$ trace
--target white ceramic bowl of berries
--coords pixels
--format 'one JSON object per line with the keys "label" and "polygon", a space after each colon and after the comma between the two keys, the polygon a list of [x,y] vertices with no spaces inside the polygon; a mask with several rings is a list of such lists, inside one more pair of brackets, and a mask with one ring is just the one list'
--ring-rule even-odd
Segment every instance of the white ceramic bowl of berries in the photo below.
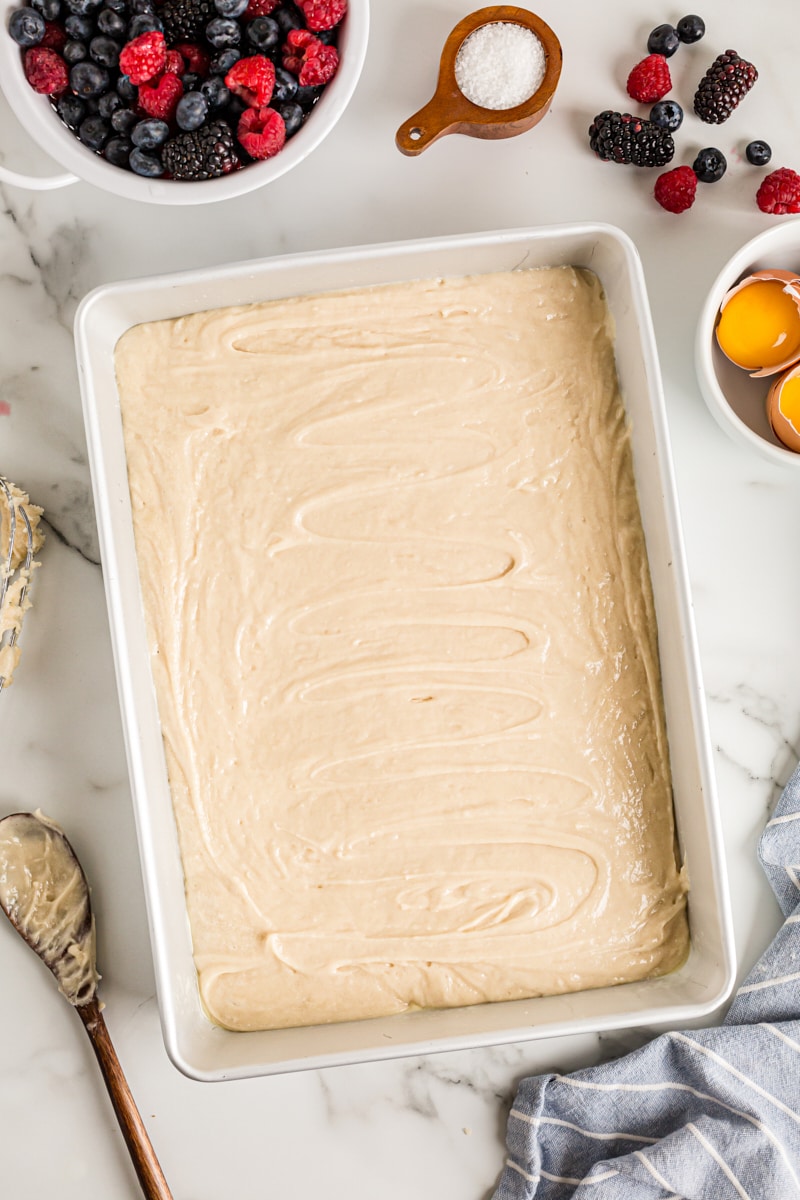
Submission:
{"label": "white ceramic bowl of berries", "polygon": [[60,175],[32,178],[0,164],[0,181],[39,189],[66,185],[79,179],[126,198],[161,204],[200,204],[231,198],[264,186],[302,161],[333,129],[352,97],[364,63],[368,39],[369,0],[26,0],[0,0],[0,86],[15,116],[44,151],[65,169]]}

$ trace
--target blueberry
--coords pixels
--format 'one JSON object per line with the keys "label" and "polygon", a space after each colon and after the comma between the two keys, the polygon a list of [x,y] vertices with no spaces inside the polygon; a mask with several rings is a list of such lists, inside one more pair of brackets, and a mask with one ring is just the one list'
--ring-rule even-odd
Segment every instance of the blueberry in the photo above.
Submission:
{"label": "blueberry", "polygon": [[125,15],[128,10],[127,0],[105,0],[105,7],[115,12],[119,15]]}
{"label": "blueberry", "polygon": [[123,102],[121,98],[115,90],[111,90],[99,98],[98,103],[98,111],[101,116],[110,120],[116,110],[123,106]]}
{"label": "blueberry", "polygon": [[131,133],[131,140],[136,148],[147,151],[155,149],[166,141],[169,136],[169,127],[166,122],[157,118],[146,118],[137,122]]}
{"label": "blueberry", "polygon": [[38,11],[46,20],[55,21],[61,14],[61,0],[30,0],[31,7]]}
{"label": "blueberry", "polygon": [[108,90],[110,85],[110,78],[108,70],[103,66],[90,62],[80,62],[71,68],[69,75],[70,86],[75,94],[85,98],[99,96]]}
{"label": "blueberry", "polygon": [[103,0],[65,0],[66,6],[72,14],[84,16],[94,12],[94,10],[100,6]]}
{"label": "blueberry", "polygon": [[83,100],[68,91],[59,97],[56,106],[57,112],[62,121],[72,130],[76,130],[87,114],[87,109]]}
{"label": "blueberry", "polygon": [[293,3],[286,3],[280,6],[274,13],[274,18],[277,22],[284,36],[293,30],[305,28],[305,21],[302,15]]}
{"label": "blueberry", "polygon": [[328,45],[337,45],[339,30],[337,25],[333,29],[315,31],[314,35],[321,43]]}
{"label": "blueberry", "polygon": [[278,103],[282,103],[294,99],[298,88],[297,78],[284,68],[279,66],[275,70],[275,83],[273,96],[273,100]]}
{"label": "blueberry", "polygon": [[668,100],[662,100],[653,105],[649,115],[650,120],[660,127],[673,132],[680,127],[684,115],[683,110],[677,102]]}
{"label": "blueberry", "polygon": [[214,5],[218,14],[223,17],[234,19],[240,17],[244,12],[248,4],[248,0],[214,0]]}
{"label": "blueberry", "polygon": [[199,92],[189,92],[182,97],[178,103],[175,115],[177,125],[184,131],[192,131],[198,129],[204,122],[208,114],[208,103],[205,97]]}
{"label": "blueberry", "polygon": [[98,30],[103,34],[120,39],[125,38],[127,26],[125,18],[122,15],[107,7],[104,7],[98,16],[97,23]]}
{"label": "blueberry", "polygon": [[132,103],[138,100],[138,90],[137,86],[133,84],[128,76],[124,74],[119,76],[116,83],[116,90],[122,99],[128,103]]}
{"label": "blueberry", "polygon": [[132,40],[144,33],[151,32],[163,32],[163,23],[152,13],[140,13],[133,17],[128,26],[128,39]]}
{"label": "blueberry", "polygon": [[231,94],[220,76],[211,76],[200,84],[199,91],[206,99],[210,109],[220,109],[229,104]]}
{"label": "blueberry", "polygon": [[132,109],[124,107],[120,107],[113,112],[110,119],[112,128],[117,134],[129,135],[139,119],[136,114]]}
{"label": "blueberry", "polygon": [[69,66],[71,66],[86,59],[88,52],[85,43],[70,38],[65,44],[61,52],[62,56]]}
{"label": "blueberry", "polygon": [[322,93],[324,87],[298,86],[294,99],[304,110],[308,111],[314,104]]}
{"label": "blueberry", "polygon": [[26,48],[38,45],[44,37],[46,31],[45,20],[41,13],[30,7],[23,7],[13,11],[9,20],[8,29],[13,40],[19,45]]}
{"label": "blueberry", "polygon": [[287,139],[292,137],[302,125],[305,118],[305,113],[299,104],[294,102],[284,102],[274,106],[282,117],[286,128],[286,135]]}
{"label": "blueberry", "polygon": [[68,38],[89,43],[88,42],[94,33],[94,23],[90,17],[82,15],[70,14],[64,22],[64,28]]}
{"label": "blueberry", "polygon": [[727,162],[725,157],[719,149],[711,147],[700,151],[691,166],[700,182],[709,183],[715,182],[721,179],[727,169]]}
{"label": "blueberry", "polygon": [[673,56],[680,44],[680,39],[675,28],[669,24],[660,24],[651,31],[648,38],[647,45],[648,53],[662,55],[667,58]]}
{"label": "blueberry", "polygon": [[78,138],[85,145],[94,150],[98,151],[102,149],[108,139],[110,132],[110,127],[107,121],[98,115],[90,115],[83,120],[78,129]]}
{"label": "blueberry", "polygon": [[280,27],[274,19],[262,16],[256,18],[248,23],[246,29],[247,41],[263,54],[268,53],[278,47],[281,39]]}
{"label": "blueberry", "polygon": [[705,23],[698,15],[687,15],[677,22],[676,31],[681,42],[688,44],[692,44],[700,40],[703,36],[705,32]]}
{"label": "blueberry", "polygon": [[153,15],[155,11],[155,6],[152,0],[130,0],[129,9],[134,14],[148,14]]}
{"label": "blueberry", "polygon": [[231,48],[222,51],[211,59],[209,71],[211,75],[219,75],[224,77],[241,57],[241,51],[235,48]]}
{"label": "blueberry", "polygon": [[103,150],[103,155],[110,164],[119,167],[127,167],[132,147],[130,140],[126,137],[122,136],[114,136],[106,144]]}
{"label": "blueberry", "polygon": [[136,146],[130,153],[129,162],[130,168],[138,175],[150,178],[155,178],[163,174],[164,169],[160,161],[157,157],[146,153]]}
{"label": "blueberry", "polygon": [[748,144],[745,151],[747,160],[752,164],[758,166],[763,166],[768,164],[771,159],[772,155],[771,147],[765,142],[761,140],[757,140]]}
{"label": "blueberry", "polygon": [[208,22],[205,29],[206,40],[217,50],[222,50],[238,46],[241,39],[241,27],[237,21],[225,18],[217,17]]}
{"label": "blueberry", "polygon": [[230,93],[230,98],[228,106],[226,110],[226,120],[232,123],[235,123],[248,106],[244,100],[236,94]]}
{"label": "blueberry", "polygon": [[201,77],[196,73],[190,72],[186,72],[182,77],[183,86],[185,92],[190,92],[197,89]]}
{"label": "blueberry", "polygon": [[104,67],[113,67],[118,64],[121,45],[109,37],[102,34],[92,39],[89,45],[89,55],[93,61]]}

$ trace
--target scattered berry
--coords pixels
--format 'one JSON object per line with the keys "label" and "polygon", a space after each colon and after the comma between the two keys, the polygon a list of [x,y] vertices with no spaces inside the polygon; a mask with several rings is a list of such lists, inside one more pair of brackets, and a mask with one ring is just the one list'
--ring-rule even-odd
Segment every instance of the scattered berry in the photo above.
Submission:
{"label": "scattered berry", "polygon": [[670,72],[665,57],[661,54],[650,54],[633,68],[628,77],[627,84],[627,92],[630,97],[642,103],[651,103],[662,99],[672,87]]}
{"label": "scattered berry", "polygon": [[78,136],[80,141],[94,151],[101,151],[111,133],[109,123],[97,114],[93,114],[86,117],[79,127]]}
{"label": "scattered berry", "polygon": [[161,152],[164,168],[177,180],[195,181],[218,177],[227,174],[239,165],[232,131],[225,121],[215,121],[197,131],[182,133],[168,141]]}
{"label": "scattered berry", "polygon": [[103,33],[121,40],[125,42],[127,26],[126,22],[122,15],[109,8],[103,8],[100,13],[97,20],[97,28]]}
{"label": "scattered berry", "polygon": [[31,6],[44,17],[46,21],[54,21],[61,16],[61,4],[60,0],[31,0]]}
{"label": "scattered berry", "polygon": [[275,20],[270,17],[257,17],[248,24],[246,32],[247,41],[258,50],[263,53],[271,52],[277,48],[281,37],[280,28]]}
{"label": "scattered berry", "polygon": [[727,168],[727,162],[723,153],[718,148],[710,147],[700,151],[692,164],[692,168],[699,182],[712,183],[721,179]]}
{"label": "scattered berry", "polygon": [[238,46],[241,40],[242,34],[241,28],[237,21],[228,18],[216,17],[207,24],[205,31],[205,36],[210,45],[218,50],[222,50]]}
{"label": "scattered berry", "polygon": [[680,127],[684,115],[683,110],[677,102],[668,100],[663,100],[656,103],[651,110],[649,116],[650,121],[662,128],[674,132]]}
{"label": "scattered berry", "polygon": [[70,39],[65,44],[62,50],[62,56],[67,64],[71,66],[86,59],[88,55],[88,50],[85,43]]}
{"label": "scattered berry", "polygon": [[119,65],[122,72],[127,75],[133,84],[137,85],[147,82],[163,71],[166,60],[166,43],[163,33],[153,31],[142,34],[130,41],[121,51],[119,57]]}
{"label": "scattered berry", "polygon": [[284,121],[286,139],[291,138],[302,125],[305,118],[305,113],[300,105],[291,101],[286,101],[275,105],[276,109]]}
{"label": "scattered berry", "polygon": [[24,73],[32,88],[38,93],[57,96],[66,91],[69,85],[69,75],[67,65],[55,51],[36,46],[26,50],[24,58]]}
{"label": "scattered berry", "polygon": [[157,81],[140,84],[138,91],[138,103],[140,108],[150,116],[168,121],[173,119],[179,102],[184,92],[183,83],[176,75],[164,74]]}
{"label": "scattered berry", "polygon": [[9,20],[8,29],[13,40],[21,47],[29,48],[40,44],[45,35],[46,28],[45,19],[41,14],[31,7],[23,7],[13,11]]}
{"label": "scattered berry", "polygon": [[655,199],[667,211],[677,214],[688,210],[694,203],[697,185],[697,179],[693,169],[687,166],[680,166],[662,174],[656,180],[654,191]]}
{"label": "scattered berry", "polygon": [[268,106],[260,109],[248,108],[240,117],[237,133],[239,142],[253,159],[266,159],[272,157],[281,150],[286,140],[286,130],[284,121],[280,113]]}
{"label": "scattered berry", "polygon": [[56,109],[61,120],[73,131],[77,129],[86,115],[86,103],[68,90],[58,98]]}
{"label": "scattered berry", "polygon": [[120,50],[119,44],[111,38],[105,35],[98,35],[89,42],[89,56],[92,60],[100,65],[108,68],[118,66]]}
{"label": "scattered berry", "polygon": [[756,68],[731,49],[716,58],[706,72],[697,89],[694,99],[694,111],[706,123],[722,124],[728,118],[753,86],[759,76]]}
{"label": "scattered berry", "polygon": [[273,98],[275,102],[281,103],[293,100],[298,90],[298,82],[295,76],[290,73],[284,67],[278,66],[275,72],[275,85]]}
{"label": "scattered berry", "polygon": [[218,14],[223,17],[235,19],[243,15],[248,5],[248,0],[214,0],[215,7]]}
{"label": "scattered berry", "polygon": [[661,24],[652,30],[648,38],[647,45],[648,52],[652,54],[659,54],[667,58],[672,56],[679,47],[681,41],[675,28],[668,24]]}
{"label": "scattered berry", "polygon": [[789,168],[780,168],[765,176],[756,194],[756,202],[762,212],[779,215],[790,213],[800,213],[800,174]]}
{"label": "scattered berry", "polygon": [[240,97],[248,107],[261,108],[269,104],[273,96],[276,74],[275,67],[271,60],[264,56],[253,56],[238,60],[225,77],[225,84],[229,91]]}
{"label": "scattered berry", "polygon": [[302,13],[308,29],[316,32],[329,30],[336,26],[344,17],[347,11],[347,0],[296,0],[297,7]]}
{"label": "scattered berry", "polygon": [[771,147],[765,142],[761,140],[757,140],[748,144],[745,151],[747,160],[752,164],[758,166],[763,166],[768,164],[771,159],[772,155]]}
{"label": "scattered berry", "polygon": [[206,99],[210,110],[225,108],[231,99],[231,94],[220,76],[212,76],[200,84],[199,91]]}
{"label": "scattered berry", "polygon": [[129,166],[133,172],[144,177],[156,178],[164,174],[164,167],[158,157],[135,147],[131,152],[129,158]]}
{"label": "scattered berry", "polygon": [[115,166],[125,168],[129,165],[129,161],[132,145],[129,139],[122,135],[117,135],[111,137],[105,145],[103,149],[103,156],[110,163]]}
{"label": "scattered berry", "polygon": [[86,61],[82,61],[73,66],[69,73],[69,86],[75,94],[85,99],[92,99],[98,97],[108,90],[110,83],[110,77],[107,69],[97,64]]}
{"label": "scattered berry", "polygon": [[140,13],[133,18],[128,26],[127,32],[128,40],[132,40],[146,33],[153,32],[163,32],[163,23],[151,12],[146,13]]}
{"label": "scattered berry", "polygon": [[668,164],[674,156],[674,143],[670,132],[654,123],[633,115],[606,110],[596,116],[589,130],[590,148],[604,161],[650,167],[660,167]]}
{"label": "scattered berry", "polygon": [[677,23],[676,31],[681,42],[685,44],[691,44],[695,43],[701,39],[705,32],[705,24],[702,18],[696,15],[692,14],[684,17]]}
{"label": "scattered berry", "polygon": [[201,127],[205,121],[208,114],[208,101],[200,92],[196,91],[184,95],[178,102],[175,113],[175,119],[179,128],[185,131],[192,131]]}

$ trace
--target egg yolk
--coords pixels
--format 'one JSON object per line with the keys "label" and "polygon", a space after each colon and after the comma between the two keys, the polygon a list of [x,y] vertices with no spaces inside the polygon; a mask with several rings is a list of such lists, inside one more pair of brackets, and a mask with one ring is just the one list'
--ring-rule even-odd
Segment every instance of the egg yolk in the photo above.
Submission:
{"label": "egg yolk", "polygon": [[781,387],[778,399],[778,406],[781,412],[799,434],[800,432],[800,376],[794,374]]}
{"label": "egg yolk", "polygon": [[754,370],[776,366],[796,356],[800,358],[800,310],[796,298],[785,291],[785,284],[777,280],[756,280],[732,295],[722,310],[716,332],[719,345],[728,358],[741,367]]}

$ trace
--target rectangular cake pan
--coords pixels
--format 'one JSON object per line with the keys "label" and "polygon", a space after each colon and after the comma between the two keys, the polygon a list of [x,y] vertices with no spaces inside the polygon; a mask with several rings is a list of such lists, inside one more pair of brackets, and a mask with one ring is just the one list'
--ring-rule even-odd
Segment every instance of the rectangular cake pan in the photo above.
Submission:
{"label": "rectangular cake pan", "polygon": [[[198,1080],[219,1080],[657,1023],[677,1026],[708,1014],[723,1002],[732,988],[735,966],[726,877],[704,703],[656,350],[641,264],[634,245],[624,233],[608,225],[578,224],[450,237],[288,256],[103,286],[85,297],[76,316],[76,344],[113,647],[146,895],[163,1032],[168,1053],[178,1069]],[[182,875],[140,595],[114,359],[115,342],[132,325],[218,307],[405,280],[555,265],[586,267],[598,273],[615,320],[617,369],[631,425],[636,478],[654,588],[679,845],[690,876],[691,954],[682,969],[662,978],[579,993],[295,1029],[247,1033],[226,1032],[210,1023],[200,1007]]]}

